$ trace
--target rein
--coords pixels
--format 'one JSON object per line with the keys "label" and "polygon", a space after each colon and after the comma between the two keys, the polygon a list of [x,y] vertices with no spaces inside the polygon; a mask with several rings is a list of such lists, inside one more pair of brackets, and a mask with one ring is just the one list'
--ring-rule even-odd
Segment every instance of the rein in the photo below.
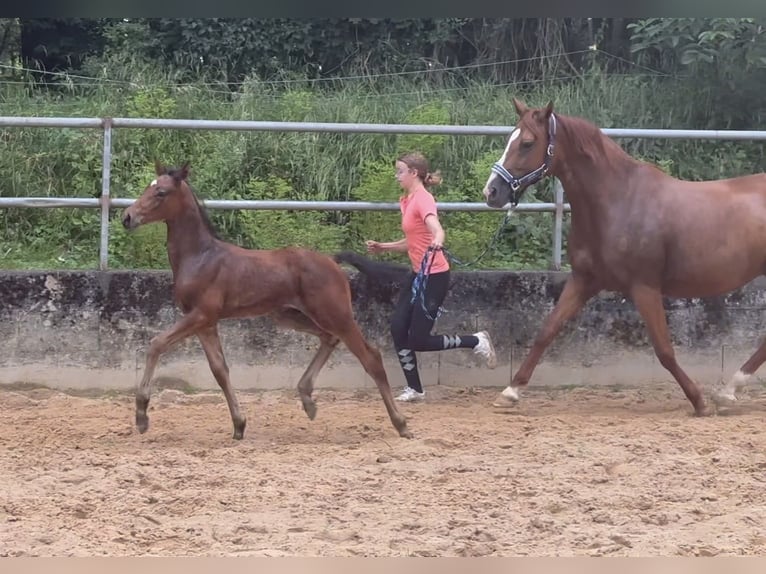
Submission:
{"label": "rein", "polygon": [[[420,268],[413,281],[411,289],[412,295],[410,302],[414,303],[419,296],[421,306],[427,318],[434,321],[446,310],[440,306],[437,310],[436,317],[432,317],[425,303],[425,291],[427,283],[434,257],[428,257],[431,253],[437,250],[433,247],[429,246],[426,251],[422,260]],[[490,249],[498,240],[510,220],[515,208],[511,208],[507,212],[490,241],[482,252],[473,260],[467,263],[460,260],[444,247],[439,248],[451,262],[462,267],[468,267],[477,263]]]}
{"label": "rein", "polygon": [[[496,174],[508,184],[514,193],[538,182],[546,176],[550,168],[554,155],[556,131],[556,116],[552,113],[549,118],[548,133],[548,143],[545,156],[541,166],[519,178],[515,177],[499,162],[495,162],[491,167],[491,171]],[[410,301],[412,305],[419,297],[422,310],[429,319],[435,321],[445,310],[441,306],[437,309],[436,317],[432,317],[425,303],[425,291],[434,257],[428,257],[437,250],[429,245],[424,255],[420,268],[413,281],[411,289],[412,296]],[[484,256],[498,239],[507,225],[518,203],[519,197],[512,197],[511,205],[495,233],[482,253],[472,261],[465,263],[455,256],[444,247],[440,248],[450,261],[462,267],[467,267],[475,264]]]}

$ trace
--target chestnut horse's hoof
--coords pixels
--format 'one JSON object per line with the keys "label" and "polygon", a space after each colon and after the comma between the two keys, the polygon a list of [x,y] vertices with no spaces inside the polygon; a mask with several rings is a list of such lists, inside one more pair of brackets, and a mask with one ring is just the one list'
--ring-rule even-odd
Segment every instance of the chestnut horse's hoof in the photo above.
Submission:
{"label": "chestnut horse's hoof", "polygon": [[507,386],[493,403],[492,407],[499,408],[512,408],[519,402],[520,398],[517,387]]}

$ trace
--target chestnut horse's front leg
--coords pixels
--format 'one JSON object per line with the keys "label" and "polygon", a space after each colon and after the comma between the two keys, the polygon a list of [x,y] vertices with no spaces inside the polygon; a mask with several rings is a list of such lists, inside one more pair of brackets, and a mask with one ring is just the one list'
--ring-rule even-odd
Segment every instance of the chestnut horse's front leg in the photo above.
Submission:
{"label": "chestnut horse's front leg", "polygon": [[554,308],[545,319],[531,349],[513,378],[511,383],[492,405],[496,407],[504,407],[512,405],[519,400],[518,387],[527,385],[535,368],[540,360],[544,352],[567,322],[579,313],[588,301],[600,290],[594,281],[581,275],[572,273],[567,279],[562,292]]}

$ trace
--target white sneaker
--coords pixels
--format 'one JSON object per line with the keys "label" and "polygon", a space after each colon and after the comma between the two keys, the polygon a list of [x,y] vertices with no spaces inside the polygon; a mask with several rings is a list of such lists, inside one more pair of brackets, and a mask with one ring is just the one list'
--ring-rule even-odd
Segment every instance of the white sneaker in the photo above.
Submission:
{"label": "white sneaker", "polygon": [[482,331],[474,334],[479,340],[478,344],[474,347],[474,353],[479,354],[486,358],[488,368],[493,369],[495,368],[497,363],[495,351],[489,334],[487,331]]}
{"label": "white sneaker", "polygon": [[423,400],[425,396],[425,392],[419,392],[408,386],[404,389],[402,393],[395,398],[395,400],[400,401],[407,402],[411,402]]}

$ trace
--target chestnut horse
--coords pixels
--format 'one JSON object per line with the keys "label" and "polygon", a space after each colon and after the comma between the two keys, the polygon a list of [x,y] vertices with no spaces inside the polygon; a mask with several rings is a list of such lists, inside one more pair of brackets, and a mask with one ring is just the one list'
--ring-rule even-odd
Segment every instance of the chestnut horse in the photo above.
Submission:
{"label": "chestnut horse", "polygon": [[136,393],[136,425],[141,434],[148,429],[147,409],[150,396],[151,378],[161,355],[183,339],[196,334],[202,346],[211,370],[226,399],[234,428],[233,439],[243,439],[246,421],[232,387],[217,328],[220,319],[269,315],[280,326],[315,335],[319,338],[320,346],[296,386],[305,412],[312,421],[316,414],[316,406],[312,396],[314,380],[340,341],[354,354],[377,385],[392,423],[401,437],[412,438],[405,418],[396,408],[379,351],[367,342],[354,319],[348,277],[332,258],[313,251],[292,247],[270,250],[249,250],[221,240],[217,237],[203,208],[187,182],[189,162],[179,169],[167,168],[156,162],[156,176],[134,203],[124,211],[122,222],[125,228],[132,230],[143,224],[164,221],[167,227],[167,250],[174,281],[174,298],[184,314],[175,324],[152,339],[149,346],[144,373]]}
{"label": "chestnut horse", "polygon": [[[560,179],[571,207],[571,229],[568,238],[568,253],[572,270],[553,310],[546,318],[528,354],[494,405],[504,407],[519,400],[519,387],[525,387],[542,355],[566,322],[574,317],[594,295],[603,290],[620,292],[630,297],[643,320],[660,364],[673,375],[698,415],[711,414],[699,386],[685,372],[676,360],[663,307],[663,297],[701,298],[721,295],[739,288],[766,271],[766,173],[714,181],[692,182],[673,178],[652,165],[634,159],[596,126],[581,118],[553,113],[553,104],[534,109],[513,98],[519,120],[499,161],[493,165],[483,192],[487,205],[498,208],[517,203],[525,188],[550,175]],[[766,359],[766,340],[713,398],[734,401],[737,387],[745,382]]]}

